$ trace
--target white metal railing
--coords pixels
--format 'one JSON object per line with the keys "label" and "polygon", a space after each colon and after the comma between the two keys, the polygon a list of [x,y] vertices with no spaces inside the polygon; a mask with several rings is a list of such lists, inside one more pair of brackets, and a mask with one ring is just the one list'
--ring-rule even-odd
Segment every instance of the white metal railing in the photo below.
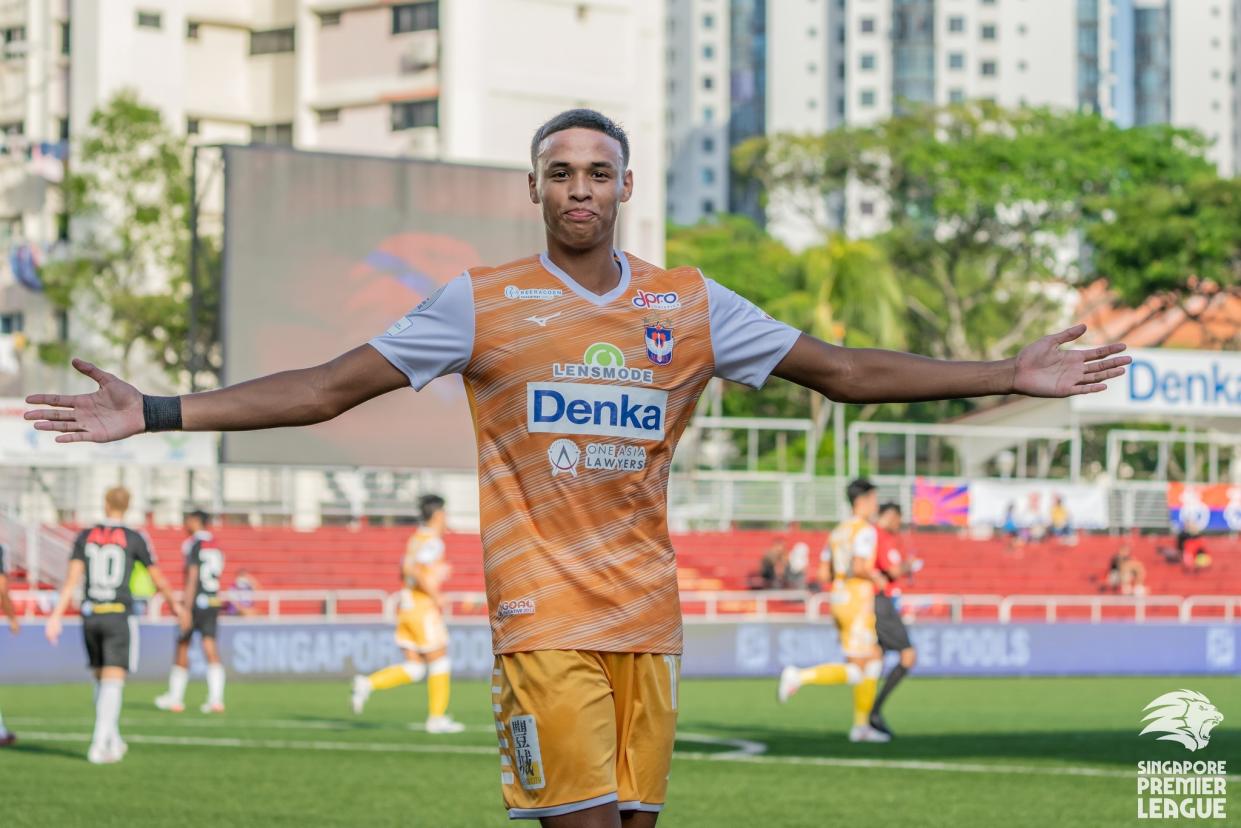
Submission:
{"label": "white metal railing", "polygon": [[1057,623],[1060,608],[1089,608],[1091,623],[1101,623],[1105,608],[1116,608],[1131,609],[1133,613],[1132,621],[1140,623],[1147,621],[1147,610],[1151,608],[1169,608],[1173,611],[1167,614],[1183,621],[1190,620],[1193,615],[1182,617],[1182,608],[1186,599],[1179,596],[1147,595],[1143,596],[1095,595],[1067,596],[1063,595],[1016,595],[1006,597],[1000,602],[998,621],[1010,624],[1014,608],[1042,608],[1045,623]]}
{"label": "white metal railing", "polygon": [[[291,590],[221,591],[220,597],[243,610],[238,614],[256,618],[276,619],[284,617],[319,617],[335,619],[341,616],[340,605],[345,602],[371,604],[375,611],[371,613],[350,612],[349,616],[368,615],[387,618],[395,617],[386,609],[394,594],[378,589],[297,589]],[[24,604],[27,617],[50,613],[56,601],[58,592],[54,590],[18,589],[12,591],[12,597],[19,606]],[[147,600],[144,617],[154,620],[164,615],[165,602],[162,596],[156,595]],[[285,613],[283,607],[292,603],[315,604],[318,611]],[[178,599],[182,597],[180,592],[176,592]]]}
{"label": "white metal railing", "polygon": [[[1061,623],[1063,609],[1087,609],[1090,623],[1103,623],[1106,610],[1132,610],[1132,615],[1109,614],[1112,620],[1144,623],[1152,619],[1149,610],[1167,610],[1154,616],[1159,620],[1191,623],[1205,617],[1230,623],[1241,619],[1241,596],[1198,595],[1194,596],[1041,595],[935,594],[902,594],[900,604],[907,621],[938,622],[944,615],[949,623],[984,619],[968,610],[988,610],[998,624],[1014,623],[1014,610],[1041,610],[1043,623]],[[221,598],[252,611],[241,613],[247,617],[268,619],[316,617],[332,620],[345,616],[395,619],[401,593],[375,589],[300,589],[221,593]],[[687,623],[726,620],[823,620],[831,617],[831,592],[812,593],[802,590],[723,590],[719,591],[682,591],[680,597]],[[443,592],[444,614],[448,620],[480,619],[487,616],[485,592]],[[58,594],[53,590],[16,589],[11,592],[16,603],[25,606],[27,616],[50,613]],[[158,594],[148,601],[145,617],[155,620],[164,615],[165,603]],[[370,605],[375,612],[340,612],[343,603]],[[315,605],[315,611],[287,611],[289,604]],[[1200,610],[1219,608],[1220,616],[1204,616]]]}
{"label": "white metal railing", "polygon": [[1181,603],[1179,611],[1179,620],[1183,623],[1187,623],[1193,620],[1193,611],[1200,607],[1221,607],[1223,611],[1223,620],[1227,622],[1234,622],[1241,614],[1241,596],[1189,596]]}
{"label": "white metal railing", "polygon": [[[179,524],[184,510],[196,506],[256,525],[279,525],[311,530],[324,522],[369,519],[414,519],[418,494],[435,491],[448,499],[449,525],[460,531],[478,531],[480,517],[475,473],[426,470],[300,468],[226,465],[207,469],[137,467],[128,472],[134,514],[150,514],[157,525]],[[803,473],[699,470],[671,474],[668,495],[668,525],[674,531],[794,523],[823,527],[844,518],[843,479]],[[103,490],[116,482],[120,467],[40,467],[38,481],[28,475],[13,483],[17,490],[7,493],[0,489],[0,505],[9,505],[9,516],[24,523],[53,524],[64,521],[86,524],[100,517]],[[1168,529],[1166,482],[1112,478],[1108,486],[1108,523],[1114,529]],[[961,483],[966,477],[899,474],[871,474],[883,496],[911,509],[914,481],[920,477],[932,482]],[[1064,483],[1022,476],[1023,483]],[[12,469],[0,466],[0,481]]]}

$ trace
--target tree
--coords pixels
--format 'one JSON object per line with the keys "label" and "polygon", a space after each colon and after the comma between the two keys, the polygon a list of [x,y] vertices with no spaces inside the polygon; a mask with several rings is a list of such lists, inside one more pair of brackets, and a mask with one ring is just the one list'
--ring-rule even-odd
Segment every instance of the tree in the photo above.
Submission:
{"label": "tree", "polygon": [[124,371],[137,345],[163,370],[174,387],[186,385],[192,347],[205,355],[203,372],[218,377],[219,359],[215,345],[218,298],[213,278],[219,247],[212,239],[200,239],[200,306],[194,342],[190,342],[189,260],[190,154],[186,141],[167,130],[157,110],[142,104],[133,92],[125,90],[94,113],[80,145],[75,167],[64,181],[65,206],[74,223],[70,257],[47,265],[43,277],[48,297],[58,308],[76,310],[75,316],[118,351]]}
{"label": "tree", "polygon": [[[708,276],[756,303],[774,317],[823,340],[858,347],[902,348],[907,340],[901,287],[881,248],[868,241],[832,236],[826,243],[796,254],[746,217],[727,215],[689,227],[669,226],[666,247],[667,266],[698,265]],[[811,417],[821,436],[830,410],[820,395],[786,383],[772,383],[757,393],[730,389],[723,395],[723,411],[732,416]],[[878,408],[868,407],[861,416],[871,417]],[[791,447],[801,449],[800,441]]]}
{"label": "tree", "polygon": [[760,137],[739,147],[733,159],[738,173],[758,179],[769,197],[802,210],[811,219],[825,223],[823,204],[850,186],[869,189],[886,210],[888,229],[873,240],[887,255],[899,277],[909,323],[910,345],[916,350],[946,359],[995,359],[1010,355],[1031,338],[1058,321],[1064,306],[1056,288],[1079,277],[1076,266],[1063,263],[1080,230],[1105,219],[1112,204],[1152,187],[1175,187],[1212,171],[1204,157],[1205,141],[1195,133],[1163,126],[1124,130],[1099,116],[1037,109],[1005,110],[989,103],[918,109],[873,126],[837,130],[824,135]]}
{"label": "tree", "polygon": [[[1222,294],[1241,295],[1241,180],[1204,175],[1177,187],[1146,186],[1112,201],[1102,220],[1092,225],[1087,233],[1095,269],[1107,277],[1109,286],[1120,301],[1134,308],[1153,298],[1149,311],[1152,316],[1178,307],[1192,321],[1216,305]],[[1237,349],[1241,344],[1234,330],[1216,344]]]}

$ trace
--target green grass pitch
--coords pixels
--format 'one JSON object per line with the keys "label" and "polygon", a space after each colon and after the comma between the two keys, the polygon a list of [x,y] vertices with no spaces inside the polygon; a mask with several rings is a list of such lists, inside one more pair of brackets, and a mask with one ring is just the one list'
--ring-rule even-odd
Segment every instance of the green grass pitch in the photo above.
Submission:
{"label": "green grass pitch", "polygon": [[[1226,759],[1230,765],[1228,818],[1241,818],[1241,680],[1234,678],[920,679],[914,676],[895,694],[886,714],[899,739],[888,745],[851,745],[844,736],[851,712],[848,689],[807,687],[784,707],[774,701],[775,680],[686,680],[682,686],[680,732],[662,826],[1004,826],[1114,826],[1136,824],[1136,762],[1145,759]],[[347,712],[347,682],[230,683],[227,715],[209,718],[196,712],[205,691],[201,682],[191,685],[188,712],[177,715],[157,712],[150,702],[163,687],[135,682],[127,687],[121,728],[131,747],[120,766],[93,767],[84,761],[92,715],[89,685],[0,686],[0,708],[21,741],[0,754],[0,824],[7,826],[386,826],[391,825],[474,828],[509,824],[499,798],[499,771],[487,684],[456,681],[451,711],[470,727],[465,734],[433,737],[408,726],[424,717],[426,692],[422,685],[374,694],[363,717]],[[1143,707],[1158,695],[1184,686],[1207,694],[1226,717],[1207,748],[1192,755],[1179,745],[1138,736]]]}

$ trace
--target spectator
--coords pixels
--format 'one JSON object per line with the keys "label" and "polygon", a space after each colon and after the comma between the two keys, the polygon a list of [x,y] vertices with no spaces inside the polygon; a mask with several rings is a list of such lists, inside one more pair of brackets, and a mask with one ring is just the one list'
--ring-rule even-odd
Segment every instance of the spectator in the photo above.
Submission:
{"label": "spectator", "polygon": [[1006,507],[1004,518],[999,528],[1002,535],[1015,542],[1019,540],[1021,536],[1021,531],[1017,520],[1015,504],[1010,502]]}
{"label": "spectator", "polygon": [[1058,539],[1063,543],[1071,543],[1074,536],[1070,514],[1059,494],[1053,496],[1053,504],[1050,511],[1050,524],[1049,531],[1052,536]]}
{"label": "spectator", "polygon": [[1177,550],[1181,564],[1186,571],[1193,572],[1208,568],[1211,563],[1211,559],[1205,548],[1205,541],[1202,535],[1203,528],[1191,518],[1185,518],[1181,524],[1180,530],[1177,535]]}
{"label": "spectator", "polygon": [[1016,504],[1010,502],[1006,507],[1003,521],[999,527],[1000,533],[1006,541],[1006,552],[1015,552],[1027,539],[1027,534],[1020,524],[1017,513]]}
{"label": "spectator", "polygon": [[788,550],[784,538],[776,538],[762,558],[758,574],[751,581],[752,588],[759,589],[778,589],[785,580],[788,563]]}
{"label": "spectator", "polygon": [[808,544],[804,542],[797,542],[790,550],[787,557],[787,563],[782,588],[796,590],[805,589],[807,585],[807,571],[810,552]]}
{"label": "spectator", "polygon": [[1018,522],[1021,527],[1022,537],[1026,542],[1043,540],[1048,534],[1049,527],[1042,514],[1041,505],[1041,493],[1032,491],[1027,498],[1025,513],[1018,516]]}
{"label": "spectator", "polygon": [[1132,557],[1130,545],[1126,542],[1121,544],[1116,553],[1111,560],[1107,579],[1108,585],[1112,590],[1125,595],[1145,595],[1147,591],[1145,584],[1145,568],[1143,564]]}

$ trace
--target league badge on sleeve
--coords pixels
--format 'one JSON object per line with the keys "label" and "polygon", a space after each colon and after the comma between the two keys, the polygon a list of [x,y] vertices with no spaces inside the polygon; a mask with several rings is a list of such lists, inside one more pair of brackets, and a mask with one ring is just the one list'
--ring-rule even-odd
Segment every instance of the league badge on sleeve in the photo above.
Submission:
{"label": "league badge on sleeve", "polygon": [[668,365],[672,360],[675,341],[671,325],[665,320],[659,320],[645,319],[645,340],[647,355],[650,361],[656,365]]}

